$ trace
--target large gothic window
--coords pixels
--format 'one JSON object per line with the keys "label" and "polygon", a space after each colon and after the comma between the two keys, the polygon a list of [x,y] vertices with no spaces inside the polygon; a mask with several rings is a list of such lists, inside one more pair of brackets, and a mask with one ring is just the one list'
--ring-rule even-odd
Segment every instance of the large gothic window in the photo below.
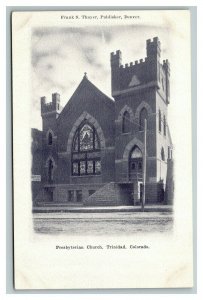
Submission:
{"label": "large gothic window", "polygon": [[144,124],[145,118],[147,121],[148,117],[148,114],[146,108],[143,108],[140,113],[139,124],[139,129],[140,131],[144,131]]}
{"label": "large gothic window", "polygon": [[100,144],[99,139],[96,131],[94,127],[90,124],[84,121],[79,127],[76,132],[73,142],[72,149],[72,176],[95,175],[101,173],[101,165]]}
{"label": "large gothic window", "polygon": [[127,133],[131,131],[130,119],[130,115],[128,111],[125,111],[123,115],[122,126],[122,131],[123,133]]}

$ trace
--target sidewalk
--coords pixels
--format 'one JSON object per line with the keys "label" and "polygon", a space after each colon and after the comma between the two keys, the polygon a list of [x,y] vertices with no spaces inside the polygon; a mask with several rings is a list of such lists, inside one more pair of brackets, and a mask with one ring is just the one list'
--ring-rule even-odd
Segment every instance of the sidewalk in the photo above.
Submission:
{"label": "sidewalk", "polygon": [[[52,206],[48,206],[44,207],[33,207],[32,212],[35,213],[57,213],[61,212],[66,213],[64,212],[71,213],[106,213],[111,212],[109,213],[116,212],[141,212],[141,207],[139,206],[107,206],[101,207],[103,206],[95,207],[85,207],[79,206],[81,207],[65,206],[56,207]],[[145,212],[173,212],[173,206],[171,205],[146,205],[144,209]]]}

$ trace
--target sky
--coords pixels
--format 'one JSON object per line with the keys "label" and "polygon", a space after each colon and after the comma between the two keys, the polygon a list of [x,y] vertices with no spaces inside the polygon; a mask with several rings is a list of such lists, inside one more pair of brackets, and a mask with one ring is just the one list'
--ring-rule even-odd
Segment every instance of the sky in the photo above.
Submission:
{"label": "sky", "polygon": [[173,53],[170,28],[165,27],[128,25],[124,26],[85,26],[80,28],[72,27],[35,27],[32,32],[31,46],[32,78],[32,107],[31,126],[35,128],[41,129],[40,102],[40,97],[47,96],[47,102],[51,102],[51,93],[58,92],[61,96],[61,105],[64,107],[84,76],[84,72],[87,72],[88,79],[99,88],[102,92],[111,97],[111,82],[110,53],[119,49],[122,53],[123,60],[123,64],[146,57],[146,40],[158,36],[161,42],[161,60],[168,58],[170,62]]}

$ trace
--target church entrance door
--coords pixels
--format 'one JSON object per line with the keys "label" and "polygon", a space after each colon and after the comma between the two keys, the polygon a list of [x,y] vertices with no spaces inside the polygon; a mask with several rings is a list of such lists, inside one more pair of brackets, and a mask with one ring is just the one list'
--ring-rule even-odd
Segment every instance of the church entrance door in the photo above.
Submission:
{"label": "church entrance door", "polygon": [[129,160],[129,181],[134,182],[142,181],[142,167],[143,163],[142,154],[141,150],[136,146],[134,147],[133,147],[130,153]]}

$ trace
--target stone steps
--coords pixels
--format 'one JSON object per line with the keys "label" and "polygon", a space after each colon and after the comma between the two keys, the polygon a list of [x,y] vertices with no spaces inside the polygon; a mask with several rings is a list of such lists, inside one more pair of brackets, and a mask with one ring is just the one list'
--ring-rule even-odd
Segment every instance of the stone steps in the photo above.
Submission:
{"label": "stone steps", "polygon": [[87,206],[113,206],[118,205],[118,197],[117,188],[115,184],[116,183],[111,182],[106,184],[95,192],[95,193],[88,197],[87,200],[84,201],[84,205]]}

